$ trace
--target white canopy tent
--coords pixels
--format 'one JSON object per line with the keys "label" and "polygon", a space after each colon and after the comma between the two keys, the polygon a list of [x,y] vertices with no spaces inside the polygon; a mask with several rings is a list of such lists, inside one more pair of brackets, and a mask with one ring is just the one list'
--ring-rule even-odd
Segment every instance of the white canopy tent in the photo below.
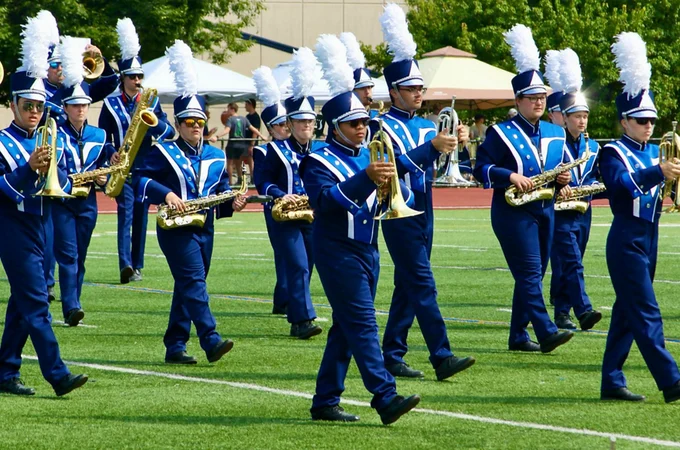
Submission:
{"label": "white canopy tent", "polygon": [[[225,68],[194,58],[193,62],[198,76],[198,93],[204,96],[208,104],[223,104],[251,97],[255,97],[256,91],[254,84],[251,78]],[[144,86],[157,89],[162,103],[171,103],[179,94],[176,89],[173,75],[169,68],[168,58],[163,56],[142,65],[145,75]]]}

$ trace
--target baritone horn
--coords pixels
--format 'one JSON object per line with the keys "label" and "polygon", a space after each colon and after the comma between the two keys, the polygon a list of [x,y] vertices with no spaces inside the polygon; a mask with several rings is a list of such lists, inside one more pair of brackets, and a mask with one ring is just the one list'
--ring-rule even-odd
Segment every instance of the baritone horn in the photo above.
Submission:
{"label": "baritone horn", "polygon": [[[676,132],[678,121],[672,121],[672,130],[664,135],[659,146],[659,154],[660,162],[670,161],[676,163],[680,163],[680,137]],[[673,204],[664,210],[665,213],[680,212],[680,198],[678,198],[678,188],[680,185],[680,178],[665,181],[662,198],[672,198]]]}
{"label": "baritone horn", "polygon": [[[477,185],[476,183],[465,179],[460,172],[459,151],[457,147],[452,153],[446,156],[445,165],[442,175],[432,182],[435,186],[450,187],[472,187]],[[451,106],[443,108],[440,112],[437,119],[437,133],[447,130],[449,135],[455,135],[459,121],[457,113],[455,110],[455,103],[456,97],[453,95]]]}
{"label": "baritone horn", "polygon": [[381,194],[382,185],[378,185],[377,198],[378,205],[389,199],[387,210],[378,216],[373,217],[376,220],[386,220],[397,219],[415,216],[422,214],[424,212],[414,210],[407,206],[403,198],[397,173],[395,156],[393,146],[390,138],[383,129],[383,119],[377,119],[379,123],[380,128],[371,141],[368,146],[370,153],[370,158],[371,162],[378,161],[387,162],[392,164],[394,169],[394,174],[390,177],[388,191],[386,195]]}
{"label": "baritone horn", "polygon": [[45,113],[47,117],[45,124],[37,129],[37,134],[35,152],[40,148],[49,148],[49,167],[46,174],[40,176],[39,182],[43,182],[43,187],[34,195],[38,196],[58,198],[72,198],[73,196],[65,192],[61,187],[58,174],[57,133],[57,129],[56,120],[50,116],[50,108],[48,107]]}

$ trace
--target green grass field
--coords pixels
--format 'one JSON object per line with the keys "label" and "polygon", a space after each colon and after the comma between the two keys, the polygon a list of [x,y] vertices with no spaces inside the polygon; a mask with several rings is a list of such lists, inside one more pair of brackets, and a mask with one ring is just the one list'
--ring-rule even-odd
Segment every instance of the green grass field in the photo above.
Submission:
{"label": "green grass field", "polygon": [[[556,449],[567,448],[610,449],[609,437],[561,431],[554,426],[630,436],[617,438],[616,449],[651,448],[664,443],[680,446],[680,405],[665,405],[635,345],[625,366],[630,388],[649,397],[644,404],[603,403],[599,401],[600,367],[613,296],[604,256],[604,245],[611,217],[607,207],[594,210],[594,225],[585,262],[588,290],[594,305],[606,316],[593,332],[578,333],[569,344],[548,355],[507,352],[507,329],[513,282],[489,223],[489,211],[437,211],[432,263],[439,291],[439,302],[454,350],[459,356],[474,355],[478,364],[448,381],[437,382],[417,323],[411,331],[408,363],[426,372],[425,380],[398,380],[398,391],[404,395],[421,394],[423,411],[410,413],[391,427],[382,426],[376,412],[363,404],[344,404],[346,409],[361,416],[359,424],[312,423],[308,412],[329,323],[321,321],[325,333],[309,341],[291,340],[287,321],[270,314],[274,278],[273,257],[261,214],[243,213],[217,223],[216,245],[208,284],[219,333],[235,341],[234,350],[216,364],[208,364],[195,338],[190,341],[188,351],[199,358],[199,365],[187,367],[164,366],[163,336],[167,322],[173,282],[150,223],[143,282],[121,286],[118,282],[115,215],[101,215],[90,249],[83,299],[86,327],[69,328],[54,324],[64,358],[75,373],[89,373],[92,382],[64,398],[57,398],[42,377],[35,359],[25,359],[21,378],[38,392],[34,398],[0,397],[0,448],[369,448],[467,448]],[[656,290],[664,316],[666,338],[680,338],[680,308],[677,291],[680,280],[680,216],[667,216],[662,219]],[[379,326],[384,327],[391,294],[393,269],[385,252],[376,306]],[[371,401],[353,364],[347,379],[344,400]],[[313,276],[312,295],[320,318],[328,320],[331,314],[317,275]],[[549,426],[545,429],[529,428],[516,423],[494,423],[488,418]],[[0,304],[10,295],[7,281],[0,282]],[[680,359],[680,342],[668,342],[670,351]],[[54,318],[62,320],[59,303],[52,305]],[[161,374],[185,375],[193,379],[170,378]],[[30,342],[23,354],[35,355]],[[99,366],[79,367],[75,364],[94,364]],[[432,410],[454,413],[436,415]]]}

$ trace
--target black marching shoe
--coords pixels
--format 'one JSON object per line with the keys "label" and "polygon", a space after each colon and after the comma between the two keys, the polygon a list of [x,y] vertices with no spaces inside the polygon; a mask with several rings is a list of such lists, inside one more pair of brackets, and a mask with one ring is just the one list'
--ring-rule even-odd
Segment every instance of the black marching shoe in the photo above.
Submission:
{"label": "black marching shoe", "polygon": [[624,387],[620,388],[603,390],[601,392],[601,400],[607,401],[612,400],[626,401],[637,402],[643,401],[647,398],[644,395],[636,394]]}
{"label": "black marching shoe", "polygon": [[666,403],[670,403],[676,401],[680,399],[680,381],[679,381],[671,387],[663,390],[664,399]]}
{"label": "black marching shoe", "polygon": [[572,330],[577,328],[575,324],[571,321],[571,316],[567,314],[560,314],[555,317],[555,324],[559,329],[563,329]]}
{"label": "black marching shoe", "polygon": [[551,352],[558,347],[566,343],[573,337],[574,333],[570,331],[564,331],[562,332],[556,332],[541,342],[540,343],[540,351],[543,353],[547,353]]}
{"label": "black marching shoe", "polygon": [[142,281],[143,277],[142,276],[141,269],[134,269],[133,272],[134,272],[132,276],[130,276],[129,281],[132,282]]}
{"label": "black marching shoe", "polygon": [[48,298],[48,302],[50,302],[50,303],[56,300],[54,285],[47,287]]}
{"label": "black marching shoe", "polygon": [[459,358],[452,355],[443,361],[435,370],[438,381],[441,381],[450,377],[472,366],[476,361],[474,357]]}
{"label": "black marching shoe", "polygon": [[412,368],[405,363],[397,363],[395,364],[386,365],[386,369],[393,377],[410,378],[424,378],[424,372]]}
{"label": "black marching shoe", "polygon": [[280,307],[276,305],[274,305],[272,309],[272,314],[277,315],[286,315],[287,313],[287,307]]}
{"label": "black marching shoe", "polygon": [[186,351],[179,351],[181,352],[176,352],[165,357],[165,363],[170,364],[184,364],[188,365],[193,364],[197,364],[197,360],[192,356],[188,355]]}
{"label": "black marching shoe", "polygon": [[59,381],[53,388],[57,396],[61,396],[65,395],[78,388],[84,385],[88,380],[88,376],[83,374],[79,375],[68,374]]}
{"label": "black marching shoe", "polygon": [[302,340],[306,340],[323,332],[322,328],[310,320],[311,321],[306,321],[296,324],[291,324],[290,336],[295,337]]}
{"label": "black marching shoe", "polygon": [[71,327],[76,327],[85,316],[83,309],[71,309],[67,314],[65,318],[65,323]]}
{"label": "black marching shoe", "polygon": [[539,344],[533,341],[524,341],[526,342],[510,344],[509,349],[510,351],[529,352],[540,352],[541,348]]}
{"label": "black marching shoe", "polygon": [[232,340],[226,339],[228,340],[223,340],[214,347],[210,352],[206,352],[207,359],[211,363],[217,362],[220,359],[233,348],[234,344]]}
{"label": "black marching shoe", "polygon": [[360,420],[360,417],[352,414],[346,413],[342,407],[337,405],[314,409],[315,408],[310,409],[312,420],[316,421],[320,420],[325,421],[352,422],[356,422]]}
{"label": "black marching shoe", "polygon": [[134,270],[131,266],[127,266],[121,270],[120,275],[120,282],[121,284],[125,284],[129,283],[131,278],[134,274]]}
{"label": "black marching shoe", "polygon": [[407,398],[397,395],[390,403],[390,404],[378,412],[381,418],[382,424],[387,425],[396,422],[399,418],[417,406],[420,401],[420,397],[417,395],[413,395]]}
{"label": "black marching shoe", "polygon": [[30,396],[35,394],[35,389],[25,386],[22,380],[18,378],[14,378],[0,382],[0,393],[7,393],[11,394],[18,395]]}
{"label": "black marching shoe", "polygon": [[591,310],[578,317],[581,330],[585,331],[592,328],[602,319],[602,315],[599,311],[595,310]]}

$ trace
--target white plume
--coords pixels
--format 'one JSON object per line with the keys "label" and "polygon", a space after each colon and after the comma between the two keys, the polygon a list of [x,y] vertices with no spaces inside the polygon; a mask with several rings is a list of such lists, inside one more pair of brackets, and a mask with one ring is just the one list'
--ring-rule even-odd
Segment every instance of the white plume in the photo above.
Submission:
{"label": "white plume", "polygon": [[267,66],[261,66],[253,72],[253,79],[257,92],[258,97],[263,103],[265,108],[278,103],[281,101],[281,93],[278,85],[272,73],[272,70]]}
{"label": "white plume", "polygon": [[46,10],[41,10],[36,17],[43,24],[42,26],[46,28],[49,33],[49,44],[58,45],[60,39],[58,27],[56,20],[51,12]]}
{"label": "white plume", "polygon": [[29,76],[36,78],[46,78],[49,65],[47,61],[49,53],[49,47],[54,36],[53,30],[50,23],[55,19],[48,11],[48,14],[40,14],[33,18],[29,18],[27,24],[23,26],[22,37],[22,44],[21,54],[22,64],[18,71],[26,71]]}
{"label": "white plume", "polygon": [[384,11],[380,18],[384,39],[387,43],[388,47],[388,52],[393,55],[393,62],[395,62],[412,59],[415,55],[417,46],[409,30],[405,13],[401,7],[393,3],[389,3],[384,7]]}
{"label": "white plume", "polygon": [[134,25],[131,19],[127,18],[118,20],[116,28],[118,35],[118,42],[121,53],[121,60],[127,60],[138,56],[140,49],[139,39]]}
{"label": "white plume", "polygon": [[570,48],[560,51],[560,57],[562,72],[562,79],[564,87],[564,91],[568,93],[574,93],[580,91],[583,83],[581,66],[579,58],[575,51]]}
{"label": "white plume", "polygon": [[64,78],[63,85],[67,87],[72,87],[80,84],[83,80],[83,65],[82,61],[85,48],[85,42],[81,39],[68,36],[64,36],[59,47],[59,53],[61,57]]}
{"label": "white plume", "polygon": [[545,72],[544,74],[554,92],[564,92],[564,86],[562,78],[561,65],[561,56],[560,51],[554,50],[548,50],[544,58],[545,64]]}
{"label": "white plume", "polygon": [[353,71],[347,59],[347,55],[345,46],[339,38],[334,35],[328,34],[321,34],[317,40],[316,48],[316,52],[318,59],[321,64],[324,77],[328,83],[330,92],[334,96],[346,92],[352,91],[354,87]]}
{"label": "white plume", "polygon": [[359,69],[365,67],[365,56],[362,51],[359,43],[355,35],[350,32],[342,32],[339,38],[346,48],[348,62],[353,70]]}
{"label": "white plume", "polygon": [[317,61],[312,50],[306,47],[300,47],[294,54],[292,60],[292,69],[290,73],[292,84],[293,99],[298,100],[309,95],[316,81],[317,81],[315,76],[316,72]]}
{"label": "white plume", "polygon": [[640,93],[643,89],[649,89],[651,76],[651,65],[647,60],[646,45],[638,33],[631,32],[624,32],[616,36],[616,42],[610,47],[615,56],[615,64],[619,68],[620,72],[619,80],[624,84],[623,92],[631,96],[635,96]]}
{"label": "white plume", "polygon": [[192,51],[188,45],[181,40],[176,40],[171,47],[167,48],[165,53],[168,58],[170,69],[173,73],[178,93],[183,97],[189,97],[197,94],[198,90],[197,81],[197,76],[193,61]]}
{"label": "white plume", "polygon": [[517,72],[522,73],[527,71],[540,69],[540,56],[539,51],[534,41],[532,34],[531,29],[522,24],[517,24],[508,31],[504,33],[505,41],[511,48],[511,53],[515,61]]}

